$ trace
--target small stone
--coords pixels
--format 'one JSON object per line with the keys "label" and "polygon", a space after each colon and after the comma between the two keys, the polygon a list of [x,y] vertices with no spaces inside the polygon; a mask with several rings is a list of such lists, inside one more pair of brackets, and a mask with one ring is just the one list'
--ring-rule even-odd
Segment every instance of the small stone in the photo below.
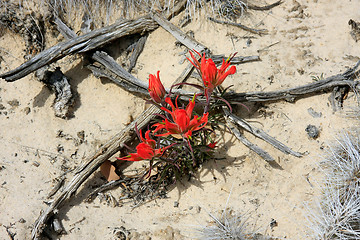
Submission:
{"label": "small stone", "polygon": [[38,167],[40,166],[40,163],[36,161],[34,161],[33,164],[33,166]]}
{"label": "small stone", "polygon": [[21,223],[25,223],[27,221],[25,219],[21,218],[20,219],[18,222]]}
{"label": "small stone", "polygon": [[6,107],[2,104],[0,104],[0,110],[4,110],[5,108]]}
{"label": "small stone", "polygon": [[309,114],[313,117],[315,118],[319,118],[323,115],[322,114],[321,112],[317,112],[311,107],[307,109]]}
{"label": "small stone", "polygon": [[312,125],[308,125],[306,129],[305,130],[310,138],[315,139],[319,137],[320,131],[316,126]]}
{"label": "small stone", "polygon": [[15,107],[14,108],[19,106],[20,104],[18,100],[14,99],[15,100],[8,101],[8,103],[11,107]]}
{"label": "small stone", "polygon": [[199,206],[196,207],[196,212],[199,213],[201,212],[201,207]]}
{"label": "small stone", "polygon": [[179,202],[178,201],[174,201],[174,207],[177,207],[175,208],[179,207]]}
{"label": "small stone", "polygon": [[23,110],[26,115],[28,115],[31,111],[30,107],[25,107]]}

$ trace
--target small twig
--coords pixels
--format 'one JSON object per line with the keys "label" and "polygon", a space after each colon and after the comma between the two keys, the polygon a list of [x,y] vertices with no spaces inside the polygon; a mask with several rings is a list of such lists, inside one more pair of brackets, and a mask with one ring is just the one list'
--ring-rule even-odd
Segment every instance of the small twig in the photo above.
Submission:
{"label": "small twig", "polygon": [[248,27],[244,25],[238,23],[228,22],[212,18],[212,17],[207,18],[215,23],[226,24],[238,27],[244,30],[252,33],[257,34],[261,36],[263,34],[267,34],[268,31],[265,29],[256,29]]}
{"label": "small twig", "polygon": [[269,10],[277,6],[278,6],[283,3],[281,0],[278,1],[272,4],[264,6],[259,6],[253,5],[249,3],[247,4],[247,8],[252,10],[263,11]]}
{"label": "small twig", "polygon": [[99,193],[112,189],[122,183],[126,182],[127,181],[123,179],[119,179],[119,180],[107,182],[107,183],[97,188],[89,194],[85,201],[88,202],[90,202],[94,200],[94,199]]}
{"label": "small twig", "polygon": [[252,143],[246,138],[242,135],[236,126],[228,119],[226,119],[227,124],[226,125],[231,131],[237,139],[241,142],[247,147],[251,150],[253,151],[266,161],[268,162],[272,162],[275,161],[270,154],[256,145]]}
{"label": "small twig", "polygon": [[[260,56],[258,56],[254,55],[256,56],[238,56],[231,59],[231,64],[235,64],[236,65],[251,62],[257,61],[261,61]],[[215,64],[221,64],[223,59],[225,58],[226,61],[225,55],[212,55],[211,57]]]}
{"label": "small twig", "polygon": [[229,119],[234,123],[250,133],[266,142],[270,144],[274,147],[286,154],[289,154],[297,157],[301,157],[302,155],[301,153],[294,151],[290,148],[285,145],[269,135],[262,130],[250,125],[248,122],[235,115],[231,113],[224,107],[223,109],[225,116]]}
{"label": "small twig", "polygon": [[171,23],[159,14],[155,12],[152,12],[151,15],[152,19],[158,23],[163,28],[170,33],[179,41],[190,50],[195,50],[200,53],[207,50],[205,46],[198,42],[194,39],[189,36],[182,31],[176,26]]}
{"label": "small twig", "polygon": [[359,83],[359,81],[352,81],[358,77],[358,73],[357,69],[360,64],[360,60],[353,68],[349,69],[343,73],[332,76],[325,79],[308,84],[297,87],[282,90],[266,92],[260,92],[238,93],[226,93],[223,97],[228,101],[232,103],[241,102],[261,102],[281,100],[293,101],[297,98],[305,97],[307,95],[313,94],[324,91],[329,90],[336,86],[349,86],[354,90]]}

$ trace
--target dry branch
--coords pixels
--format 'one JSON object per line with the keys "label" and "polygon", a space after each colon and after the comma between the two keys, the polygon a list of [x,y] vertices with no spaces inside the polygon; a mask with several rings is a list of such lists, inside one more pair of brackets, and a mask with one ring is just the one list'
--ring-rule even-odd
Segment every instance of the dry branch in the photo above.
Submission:
{"label": "dry branch", "polygon": [[208,19],[216,23],[223,24],[225,24],[235,26],[240,28],[244,30],[252,33],[257,34],[261,36],[263,34],[267,34],[268,31],[265,29],[257,29],[251,28],[241,24],[232,22],[223,21],[209,17]]}
{"label": "dry branch", "polygon": [[281,100],[293,101],[297,98],[303,97],[323,91],[327,91],[332,90],[333,87],[338,86],[349,86],[355,89],[358,84],[358,81],[353,81],[358,75],[358,71],[356,71],[360,64],[360,60],[354,67],[348,70],[341,74],[334,75],[323,80],[320,80],[312,83],[297,87],[282,90],[266,92],[235,93],[226,93],[224,96],[225,99],[230,102],[261,102]]}
{"label": "dry branch", "polygon": [[138,58],[143,50],[145,43],[147,39],[147,35],[140,37],[140,39],[136,42],[129,60],[130,62],[128,70],[130,73],[135,66]]}
{"label": "dry branch", "polygon": [[224,113],[227,119],[231,120],[237,126],[242,128],[257,137],[268,143],[277,149],[286,154],[289,154],[297,157],[301,157],[302,155],[301,153],[294,151],[285,145],[269,135],[262,130],[255,127],[243,119],[231,113],[225,108],[223,108]]}
{"label": "dry branch", "polygon": [[170,33],[179,41],[190,50],[195,50],[200,53],[201,52],[208,50],[205,46],[198,42],[197,41],[186,34],[173,24],[171,23],[160,15],[160,14],[153,12],[151,16],[157,23],[167,31]]}
{"label": "dry branch", "polygon": [[253,5],[249,3],[247,4],[247,8],[252,10],[263,11],[269,10],[283,3],[281,0],[278,1],[272,4],[264,6],[259,6]]}
{"label": "dry branch", "polygon": [[268,162],[272,162],[275,161],[273,157],[267,152],[256,145],[250,142],[246,137],[242,135],[238,129],[239,128],[228,119],[226,119],[227,124],[226,125],[238,140],[251,150],[253,151],[266,161]]}
{"label": "dry branch", "polygon": [[15,69],[0,75],[0,77],[8,81],[14,81],[21,78],[38,69],[71,54],[77,53],[81,53],[89,51],[104,45],[114,40],[124,36],[153,30],[159,26],[148,16],[144,16],[134,20],[123,20],[114,24],[88,33],[58,44],[48,49],[43,51],[28,61]]}

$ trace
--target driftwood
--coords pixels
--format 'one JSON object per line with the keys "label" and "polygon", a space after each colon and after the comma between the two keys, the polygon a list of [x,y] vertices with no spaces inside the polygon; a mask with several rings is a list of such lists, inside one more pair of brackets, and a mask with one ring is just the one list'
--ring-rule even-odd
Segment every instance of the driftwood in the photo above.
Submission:
{"label": "driftwood", "polygon": [[235,26],[240,28],[244,30],[252,33],[257,34],[261,36],[263,34],[267,34],[268,31],[265,29],[257,29],[251,28],[241,24],[237,23],[224,21],[216,19],[215,18],[209,17],[208,19],[216,23],[223,24],[225,24]]}
{"label": "driftwood", "polygon": [[170,33],[179,41],[190,50],[194,50],[200,53],[204,51],[207,51],[207,48],[203,45],[192,38],[186,34],[177,27],[168,21],[160,15],[157,13],[153,12],[151,15],[154,20],[155,21],[162,27],[167,31]]}
{"label": "driftwood", "polygon": [[55,116],[59,117],[64,119],[68,117],[69,113],[69,109],[73,104],[73,96],[69,82],[67,78],[62,72],[58,66],[53,72],[44,69],[40,69],[37,73],[37,77],[49,88],[54,92],[56,97],[54,101],[53,108],[55,112]]}
{"label": "driftwood", "polygon": [[272,4],[264,6],[257,6],[250,3],[247,4],[247,8],[252,10],[263,11],[270,10],[275,7],[283,3],[281,0],[278,1]]}
{"label": "driftwood", "polygon": [[[122,20],[112,25],[95,30],[80,36],[76,36],[71,33],[62,33],[70,39],[70,40],[60,43],[40,53],[15,69],[0,75],[0,77],[8,81],[14,81],[19,79],[42,67],[58,60],[68,55],[86,52],[92,50],[109,43],[114,40],[122,37],[128,35],[147,32],[156,29],[159,25],[148,15],[132,20]],[[182,0],[175,6],[167,17],[169,19],[182,11],[188,0]]]}
{"label": "driftwood", "polygon": [[134,20],[123,20],[119,22],[103,28],[95,30],[86,34],[74,38],[64,42],[62,42],[48,49],[43,51],[25,63],[15,69],[0,75],[0,77],[8,81],[15,81],[42,67],[69,55],[76,53],[81,53],[89,51],[104,45],[114,40],[127,35],[139,33],[153,30],[159,26],[148,16],[145,16]]}
{"label": "driftwood", "polygon": [[285,100],[291,102],[295,101],[295,99],[311,95],[319,92],[332,90],[335,86],[349,86],[354,89],[360,83],[353,81],[359,74],[357,70],[360,64],[360,60],[353,68],[349,69],[343,73],[332,76],[325,79],[301,86],[282,90],[266,92],[235,93],[225,93],[224,98],[230,102],[267,102],[281,100]]}
{"label": "driftwood", "polygon": [[225,108],[224,107],[223,111],[227,119],[228,119],[232,122],[237,126],[243,129],[257,137],[272,145],[274,147],[286,154],[289,154],[297,157],[301,157],[302,155],[301,153],[294,151],[274,138],[269,135],[262,130],[255,127],[243,119],[242,119],[231,113]]}
{"label": "driftwood", "polygon": [[[260,56],[256,55],[252,56],[238,56],[231,59],[231,64],[242,64],[250,62],[261,61]],[[225,58],[225,55],[212,55],[211,57],[215,64],[221,64],[223,59]]]}
{"label": "driftwood", "polygon": [[135,66],[138,58],[143,50],[146,41],[148,36],[146,35],[141,37],[140,37],[133,47],[131,55],[129,60],[130,62],[129,66],[127,71],[129,72],[133,71],[132,70]]}
{"label": "driftwood", "polygon": [[247,147],[251,150],[253,151],[266,161],[269,162],[273,162],[275,161],[273,157],[267,152],[256,145],[252,143],[242,134],[241,133],[236,125],[234,124],[227,118],[226,120],[227,124],[226,125],[237,139],[241,142]]}

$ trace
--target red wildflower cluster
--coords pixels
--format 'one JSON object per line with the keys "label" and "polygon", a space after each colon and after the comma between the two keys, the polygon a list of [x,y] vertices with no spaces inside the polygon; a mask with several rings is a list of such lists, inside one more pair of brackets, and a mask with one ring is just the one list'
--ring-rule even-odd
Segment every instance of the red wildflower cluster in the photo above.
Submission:
{"label": "red wildflower cluster", "polygon": [[[236,73],[236,68],[235,66],[231,66],[229,70],[226,69],[230,66],[230,60],[229,59],[225,61],[224,58],[221,67],[218,69],[215,64],[211,58],[206,59],[205,56],[205,52],[202,57],[201,54],[198,52],[194,50],[201,58],[201,59],[200,63],[190,50],[190,53],[192,60],[188,59],[200,73],[202,78],[205,89],[205,95],[208,97],[217,86],[221,85],[227,76],[231,75]],[[234,53],[233,58],[235,55]]]}
{"label": "red wildflower cluster", "polygon": [[207,123],[208,119],[208,113],[206,113],[201,117],[195,116],[191,119],[192,114],[195,104],[195,97],[191,100],[189,100],[189,104],[187,105],[186,109],[179,109],[177,102],[177,97],[175,101],[176,108],[169,97],[164,100],[172,107],[172,111],[169,110],[163,107],[161,109],[167,112],[172,116],[173,122],[171,122],[167,119],[160,123],[154,124],[156,128],[153,133],[155,133],[165,128],[166,132],[162,134],[158,134],[157,136],[167,136],[173,134],[179,134],[186,138],[190,137],[193,131],[197,131],[204,127]]}
{"label": "red wildflower cluster", "polygon": [[[160,79],[158,70],[157,75],[149,74],[149,85],[148,90],[153,102],[162,106],[161,108],[165,113],[162,121],[153,125],[154,128],[153,133],[158,137],[163,137],[171,135],[175,137],[178,135],[182,136],[183,140],[180,140],[166,147],[158,148],[155,140],[150,137],[150,130],[147,131],[144,138],[140,129],[140,137],[141,141],[136,148],[136,153],[132,153],[126,157],[118,158],[120,160],[133,161],[152,160],[161,158],[166,150],[178,144],[187,144],[189,152],[195,161],[192,144],[196,146],[197,140],[191,138],[194,132],[202,129],[207,125],[209,116],[208,107],[210,103],[209,99],[213,90],[223,82],[227,76],[234,74],[236,71],[236,67],[232,65],[229,69],[231,59],[223,60],[221,67],[218,69],[211,58],[205,58],[205,53],[202,57],[200,53],[195,51],[201,58],[200,63],[191,51],[190,53],[192,60],[188,59],[196,68],[201,75],[204,86],[204,94],[207,100],[207,104],[204,108],[203,114],[199,116],[193,113],[195,106],[196,95],[191,99],[186,107],[182,108],[178,106],[178,95],[173,103],[170,97],[165,97],[166,91]],[[217,142],[212,142],[208,143],[208,139],[206,136],[200,140],[202,146],[206,146],[213,150],[216,146]],[[160,141],[158,143],[163,144],[168,141]],[[174,151],[175,154],[180,151]],[[175,155],[174,159],[178,158]]]}
{"label": "red wildflower cluster", "polygon": [[148,130],[145,134],[145,140],[142,136],[142,132],[140,129],[140,135],[139,133],[142,142],[138,144],[137,148],[136,146],[137,153],[132,153],[129,155],[125,157],[121,158],[117,158],[117,159],[122,160],[131,161],[152,160],[153,158],[160,157],[166,150],[172,146],[172,145],[163,148],[157,149],[155,148],[156,144],[155,140],[151,139],[150,136],[150,130]]}

